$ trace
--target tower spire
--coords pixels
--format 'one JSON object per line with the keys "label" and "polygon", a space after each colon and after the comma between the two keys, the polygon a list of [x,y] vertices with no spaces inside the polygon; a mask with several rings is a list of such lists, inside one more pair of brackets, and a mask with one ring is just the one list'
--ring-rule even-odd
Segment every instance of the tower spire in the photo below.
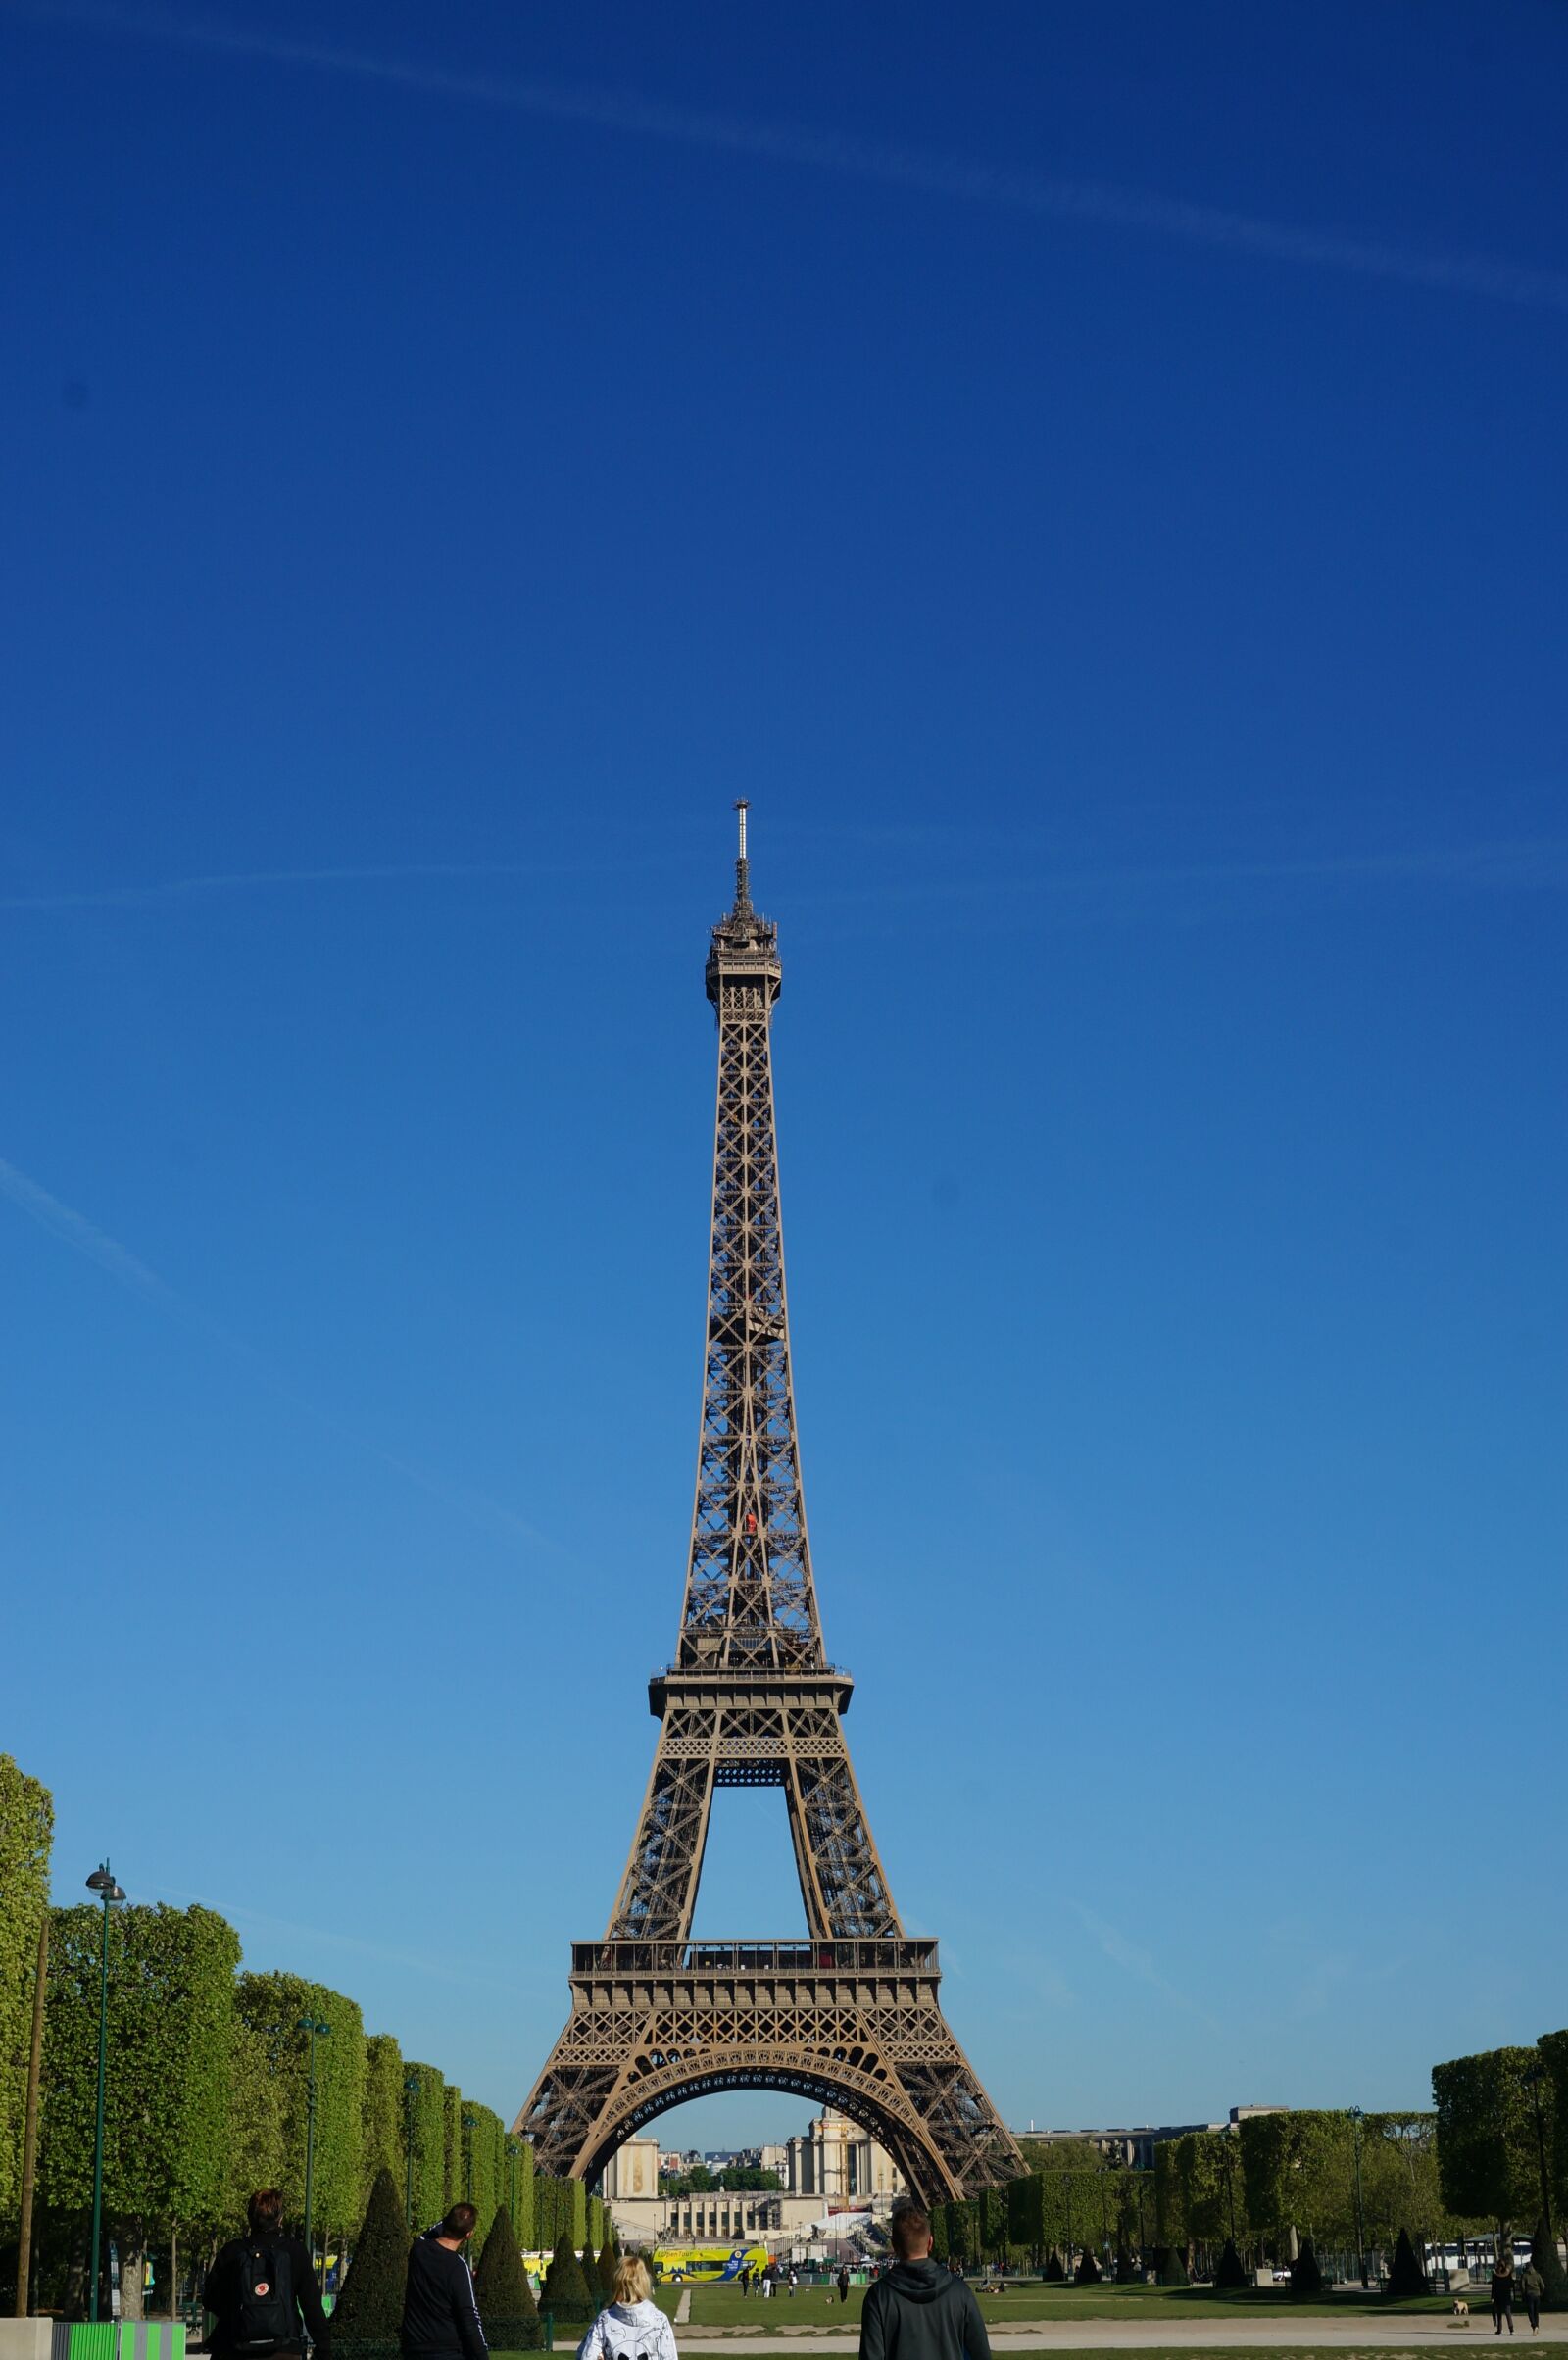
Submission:
{"label": "tower spire", "polygon": [[736,890],[735,914],[739,915],[751,912],[747,828],[749,802],[745,799],[737,799],[734,806],[738,820],[738,855],[736,864]]}

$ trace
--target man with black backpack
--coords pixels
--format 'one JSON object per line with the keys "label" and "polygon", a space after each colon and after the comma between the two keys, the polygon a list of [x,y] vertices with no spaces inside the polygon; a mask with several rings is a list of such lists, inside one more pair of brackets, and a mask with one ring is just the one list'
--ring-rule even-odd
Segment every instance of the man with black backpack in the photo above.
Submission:
{"label": "man with black backpack", "polygon": [[330,2330],[304,2243],[282,2231],[282,2191],[271,2188],[255,2191],[248,2200],[249,2233],[224,2244],[207,2275],[204,2303],[215,2319],[208,2349],[230,2360],[272,2360],[275,2355],[300,2355],[307,2332],[318,2360],[328,2360]]}

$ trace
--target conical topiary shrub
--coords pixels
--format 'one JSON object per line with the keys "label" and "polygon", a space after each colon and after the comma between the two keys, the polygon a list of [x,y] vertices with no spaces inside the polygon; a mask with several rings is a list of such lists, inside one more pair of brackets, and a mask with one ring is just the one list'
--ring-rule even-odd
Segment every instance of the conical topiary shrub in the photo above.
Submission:
{"label": "conical topiary shrub", "polygon": [[1311,2298],[1321,2295],[1324,2290],[1322,2272],[1317,2260],[1312,2240],[1307,2238],[1301,2241],[1297,2259],[1291,2266],[1291,2293],[1296,2298]]}
{"label": "conical topiary shrub", "polygon": [[614,2242],[612,2224],[607,2223],[604,2242],[598,2257],[598,2272],[606,2303],[612,2299],[614,2277],[619,2258]]}
{"label": "conical topiary shrub", "polygon": [[402,2320],[411,2241],[402,2204],[390,2171],[384,2167],[377,2172],[350,2268],[333,2309],[333,2337],[347,2343],[389,2341],[396,2346]]}
{"label": "conical topiary shrub", "polygon": [[1076,2282],[1081,2285],[1098,2284],[1102,2277],[1101,2269],[1092,2251],[1086,2247],[1082,2251],[1074,2274]]}
{"label": "conical topiary shrub", "polygon": [[601,2306],[587,2286],[580,2261],[567,2234],[564,2233],[558,2241],[543,2284],[539,2307],[558,2321],[586,2323],[594,2317]]}
{"label": "conical topiary shrub", "polygon": [[1215,2269],[1213,2285],[1216,2289],[1239,2289],[1248,2286],[1248,2276],[1233,2240],[1227,2237]]}
{"label": "conical topiary shrub", "polygon": [[1407,2300],[1425,2294],[1427,2290],[1427,2279],[1406,2231],[1402,2227],[1398,2233],[1387,2286],[1388,2296],[1394,2300]]}
{"label": "conical topiary shrub", "polygon": [[505,2207],[499,2209],[484,2243],[475,2274],[475,2295],[486,2339],[492,2351],[510,2353],[543,2347],[543,2333],[539,2313],[509,2215]]}
{"label": "conical topiary shrub", "polygon": [[1191,2284],[1184,2256],[1180,2248],[1173,2246],[1165,2249],[1157,2268],[1157,2283],[1162,2287],[1186,2287]]}
{"label": "conical topiary shrub", "polygon": [[580,2258],[584,2279],[590,2297],[597,2307],[602,2307],[609,2299],[609,2294],[600,2274],[597,2257],[590,2242],[585,2244]]}
{"label": "conical topiary shrub", "polygon": [[1053,2247],[1048,2258],[1043,2275],[1046,2281],[1052,2283],[1064,2283],[1066,2274],[1060,2254]]}

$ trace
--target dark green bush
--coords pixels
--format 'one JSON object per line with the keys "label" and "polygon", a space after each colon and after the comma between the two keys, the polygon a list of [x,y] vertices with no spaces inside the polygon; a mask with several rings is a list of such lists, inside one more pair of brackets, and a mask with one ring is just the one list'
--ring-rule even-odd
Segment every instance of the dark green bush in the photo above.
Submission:
{"label": "dark green bush", "polygon": [[350,2268],[333,2310],[333,2341],[396,2339],[401,2329],[411,2241],[402,2204],[389,2170],[384,2167],[377,2172]]}
{"label": "dark green bush", "polygon": [[1391,2267],[1387,2291],[1392,2300],[1411,2299],[1427,2292],[1427,2280],[1407,2232],[1401,2228],[1398,2235]]}
{"label": "dark green bush", "polygon": [[1092,2251],[1086,2247],[1081,2253],[1074,2275],[1076,2283],[1083,2285],[1099,2284],[1102,2276],[1100,2267]]}
{"label": "dark green bush", "polygon": [[1324,2281],[1311,2238],[1301,2240],[1297,2260],[1291,2266],[1291,2293],[1296,2298],[1309,2298],[1321,2295],[1324,2290]]}
{"label": "dark green bush", "polygon": [[493,2350],[527,2348],[514,2345],[503,2332],[517,2323],[539,2318],[537,2306],[507,2209],[499,2209],[485,2240],[475,2273],[475,2296],[487,2341]]}
{"label": "dark green bush", "polygon": [[1214,2273],[1213,2284],[1216,2289],[1239,2289],[1248,2286],[1249,2279],[1233,2240],[1227,2237]]}
{"label": "dark green bush", "polygon": [[563,2233],[558,2241],[542,2286],[538,2307],[559,2322],[586,2324],[596,2316],[601,2305],[585,2281],[580,2261],[567,2233]]}
{"label": "dark green bush", "polygon": [[1157,2263],[1157,2282],[1161,2287],[1185,2287],[1191,2284],[1184,2255],[1178,2247],[1162,2248],[1162,2256]]}

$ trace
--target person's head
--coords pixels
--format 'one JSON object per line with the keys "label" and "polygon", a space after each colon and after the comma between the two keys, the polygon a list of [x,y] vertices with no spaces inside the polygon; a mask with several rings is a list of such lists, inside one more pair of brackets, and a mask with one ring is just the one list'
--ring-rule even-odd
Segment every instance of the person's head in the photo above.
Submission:
{"label": "person's head", "polygon": [[613,2276],[612,2297],[615,2302],[629,2305],[648,2300],[651,2296],[651,2279],[646,2261],[639,2254],[626,2254],[618,2260]]}
{"label": "person's head", "polygon": [[450,2207],[442,2222],[439,2234],[442,2239],[460,2245],[469,2237],[476,2223],[477,2215],[475,2207],[467,2202],[458,2202]]}
{"label": "person's head", "polygon": [[904,2200],[894,2206],[890,2225],[893,2247],[899,2260],[907,2262],[927,2257],[932,2251],[933,2237],[930,2219],[924,2208],[911,2200]]}
{"label": "person's head", "polygon": [[256,2190],[248,2197],[247,2206],[249,2226],[253,2234],[265,2235],[275,2234],[282,2220],[284,2199],[281,2191],[274,2188]]}

